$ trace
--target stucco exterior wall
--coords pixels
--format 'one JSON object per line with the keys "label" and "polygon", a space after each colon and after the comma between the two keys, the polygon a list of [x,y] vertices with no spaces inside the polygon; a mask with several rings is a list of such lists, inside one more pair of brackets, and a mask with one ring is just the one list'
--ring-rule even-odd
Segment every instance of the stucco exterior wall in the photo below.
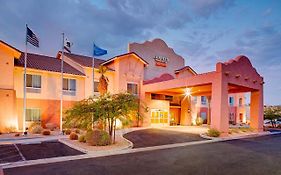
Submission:
{"label": "stucco exterior wall", "polygon": [[[183,67],[184,67],[184,58],[178,55],[170,48],[167,45],[163,40],[159,39],[156,39],[152,41],[147,41],[141,44],[139,43],[130,43],[128,46],[128,52],[134,52],[136,53],[150,64],[144,69],[144,80],[148,80],[161,75],[165,73],[171,74],[171,75],[175,76],[175,70],[177,70]],[[157,66],[156,67],[154,58],[155,56],[166,57],[170,60],[166,63],[166,67]]]}
{"label": "stucco exterior wall", "polygon": [[[50,72],[32,69],[27,69],[27,74],[41,75],[41,89],[40,93],[33,93],[27,92],[27,99],[43,99],[56,100],[60,100],[61,96],[61,91],[62,87],[61,80],[61,75],[60,73]],[[64,74],[64,78],[69,78],[76,79],[76,93],[74,96],[68,95],[64,95],[63,99],[69,101],[77,101],[81,100],[85,98],[85,77]],[[17,94],[17,98],[23,98],[24,74],[24,69],[20,67],[15,67],[14,72],[14,85],[15,83],[14,89],[16,90]]]}

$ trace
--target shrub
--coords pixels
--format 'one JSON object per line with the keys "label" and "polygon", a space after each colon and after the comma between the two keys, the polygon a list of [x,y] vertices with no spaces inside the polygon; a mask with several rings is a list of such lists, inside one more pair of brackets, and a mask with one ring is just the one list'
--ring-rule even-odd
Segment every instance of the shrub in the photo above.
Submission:
{"label": "shrub", "polygon": [[85,143],[86,142],[85,135],[80,135],[78,139],[79,142],[81,142]]}
{"label": "shrub", "polygon": [[201,117],[197,117],[196,120],[196,125],[199,126],[203,124],[203,119]]}
{"label": "shrub", "polygon": [[50,130],[46,130],[48,129],[44,130],[43,129],[42,135],[50,135],[51,134]]}
{"label": "shrub", "polygon": [[29,124],[28,128],[30,131],[32,127],[33,128],[35,126],[40,125],[41,127],[41,122],[31,122],[33,123]]}
{"label": "shrub", "polygon": [[19,137],[20,135],[20,133],[16,133],[15,136],[15,137]]}
{"label": "shrub", "polygon": [[46,128],[52,131],[54,131],[57,127],[55,123],[47,123],[46,126]]}
{"label": "shrub", "polygon": [[16,127],[14,126],[8,126],[10,127],[6,127],[5,130],[6,133],[13,133],[17,131]]}
{"label": "shrub", "polygon": [[105,131],[96,129],[94,130],[87,131],[86,135],[85,138],[86,136],[86,141],[89,145],[94,146],[103,146],[108,145],[112,142],[111,141],[109,134]]}
{"label": "shrub", "polygon": [[77,140],[78,139],[78,135],[74,132],[71,132],[70,136],[69,134],[69,139],[72,140]]}
{"label": "shrub", "polygon": [[74,131],[75,133],[80,134],[80,130],[79,129],[75,129]]}
{"label": "shrub", "polygon": [[67,135],[70,135],[71,134],[71,130],[69,129],[67,129],[63,132]]}
{"label": "shrub", "polygon": [[213,137],[219,137],[220,136],[220,132],[216,129],[209,129],[207,133],[208,136]]}
{"label": "shrub", "polygon": [[42,133],[43,129],[41,125],[35,125],[33,126],[29,129],[31,133],[35,134],[39,134]]}

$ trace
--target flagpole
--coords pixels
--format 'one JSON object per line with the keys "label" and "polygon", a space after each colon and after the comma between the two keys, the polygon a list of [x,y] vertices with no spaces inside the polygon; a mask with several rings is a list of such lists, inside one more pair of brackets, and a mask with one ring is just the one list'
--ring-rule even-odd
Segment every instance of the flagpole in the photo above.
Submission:
{"label": "flagpole", "polygon": [[[92,72],[93,80],[92,79],[93,86],[93,90],[92,88],[93,92],[92,90],[92,95],[94,98],[94,87],[95,89],[94,84],[94,47],[93,50],[93,55],[92,64],[92,68],[93,74]],[[94,126],[93,120],[94,122],[94,115],[92,115],[92,130]],[[94,45],[93,44],[93,46],[94,46]]]}
{"label": "flagpole", "polygon": [[24,63],[24,86],[23,91],[24,89],[23,105],[23,133],[27,132],[26,131],[26,75],[27,59],[27,27],[28,27],[26,23],[26,31],[25,44],[25,48]]}
{"label": "flagpole", "polygon": [[60,131],[62,131],[62,126],[63,110],[63,71],[64,55],[64,33],[62,33],[62,40],[63,38],[62,43],[62,51],[61,66],[61,92],[60,107]]}

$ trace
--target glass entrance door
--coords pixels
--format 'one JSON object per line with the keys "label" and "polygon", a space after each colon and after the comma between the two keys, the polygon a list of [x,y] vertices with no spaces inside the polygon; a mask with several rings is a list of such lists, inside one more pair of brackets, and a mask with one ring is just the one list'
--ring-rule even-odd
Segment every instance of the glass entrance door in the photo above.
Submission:
{"label": "glass entrance door", "polygon": [[168,113],[167,111],[157,110],[152,110],[151,117],[151,124],[168,124]]}

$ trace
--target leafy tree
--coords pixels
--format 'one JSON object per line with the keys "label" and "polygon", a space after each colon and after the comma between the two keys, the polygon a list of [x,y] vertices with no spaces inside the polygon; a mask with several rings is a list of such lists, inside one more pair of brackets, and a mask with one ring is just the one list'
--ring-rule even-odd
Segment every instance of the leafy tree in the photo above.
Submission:
{"label": "leafy tree", "polygon": [[108,81],[109,81],[107,77],[106,78],[105,74],[107,71],[107,67],[105,66],[100,66],[98,71],[101,75],[99,79],[98,90],[100,93],[100,95],[105,95],[107,93],[108,85]]}
{"label": "leafy tree", "polygon": [[276,127],[276,124],[275,120],[279,118],[281,118],[281,106],[266,106],[264,109],[264,119],[267,119],[271,121],[272,127]]}
{"label": "leafy tree", "polygon": [[[94,123],[98,121],[102,121],[103,123],[107,123],[107,130],[112,140],[113,135],[113,131],[115,133],[116,123],[116,120],[119,119],[122,123],[126,123],[130,119],[130,115],[136,113],[138,109],[138,101],[137,97],[131,94],[125,93],[113,94],[115,95],[105,94],[100,96],[94,99],[90,98],[83,100],[75,104],[73,107],[66,111],[66,120],[65,124],[70,127],[77,127],[85,129],[89,129]],[[106,130],[106,126],[102,129]],[[114,135],[115,140],[115,134]]]}

